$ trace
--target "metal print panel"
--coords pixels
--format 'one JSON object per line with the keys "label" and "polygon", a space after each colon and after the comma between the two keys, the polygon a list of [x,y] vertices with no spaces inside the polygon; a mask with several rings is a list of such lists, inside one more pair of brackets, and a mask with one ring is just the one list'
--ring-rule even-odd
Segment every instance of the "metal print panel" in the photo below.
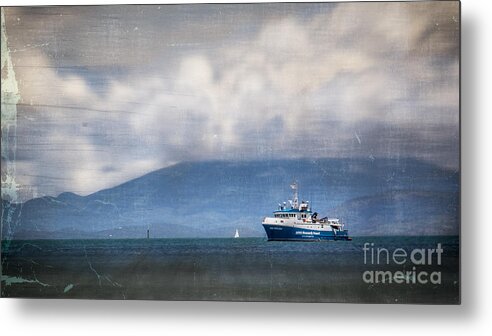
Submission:
{"label": "metal print panel", "polygon": [[425,2],[215,4],[42,7],[5,7],[1,9],[1,198],[1,297],[191,300],[460,304],[459,248],[460,218],[459,86],[460,4],[454,1]]}

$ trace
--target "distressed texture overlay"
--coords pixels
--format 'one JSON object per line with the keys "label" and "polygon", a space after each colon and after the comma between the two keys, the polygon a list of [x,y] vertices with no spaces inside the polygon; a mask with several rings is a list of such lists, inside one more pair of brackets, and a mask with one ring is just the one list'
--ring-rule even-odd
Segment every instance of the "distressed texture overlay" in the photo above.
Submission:
{"label": "distressed texture overlay", "polygon": [[[1,174],[1,193],[2,201],[6,200],[10,202],[18,202],[18,185],[16,182],[16,154],[17,148],[16,144],[17,140],[16,132],[17,120],[17,110],[16,105],[19,101],[20,97],[14,70],[9,50],[7,44],[7,40],[4,11],[2,7],[1,16],[1,163],[2,167]],[[9,207],[2,207],[2,236],[11,237],[14,223],[13,216],[13,208]]]}
{"label": "distressed texture overlay", "polygon": [[[420,2],[215,4],[36,7],[4,7],[1,12],[1,98],[2,296],[236,300],[256,300],[415,303],[458,303],[459,297],[460,162],[459,143],[459,93],[460,3],[455,1],[424,1]],[[267,243],[261,220],[289,198],[291,181],[298,181],[300,194],[320,215],[341,218],[355,240],[330,244]],[[409,252],[422,249],[442,259],[431,264],[393,263],[389,253],[401,248]],[[369,252],[378,254],[388,252],[388,263],[362,263]],[[378,282],[377,274],[398,276]]]}

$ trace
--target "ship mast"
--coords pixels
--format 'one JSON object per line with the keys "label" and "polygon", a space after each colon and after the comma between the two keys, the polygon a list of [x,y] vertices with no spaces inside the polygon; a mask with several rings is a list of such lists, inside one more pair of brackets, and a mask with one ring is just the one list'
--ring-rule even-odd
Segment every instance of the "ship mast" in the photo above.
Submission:
{"label": "ship mast", "polygon": [[293,189],[293,200],[292,207],[296,209],[300,208],[299,207],[298,196],[298,182],[296,181],[289,186]]}

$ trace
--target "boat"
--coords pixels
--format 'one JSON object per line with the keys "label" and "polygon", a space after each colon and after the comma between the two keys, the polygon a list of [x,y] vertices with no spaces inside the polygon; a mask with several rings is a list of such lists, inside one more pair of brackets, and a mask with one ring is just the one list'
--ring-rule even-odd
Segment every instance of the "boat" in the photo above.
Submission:
{"label": "boat", "polygon": [[325,241],[342,240],[347,241],[352,239],[348,234],[348,230],[344,229],[344,225],[339,218],[330,218],[326,217],[318,219],[318,212],[312,212],[309,201],[303,201],[299,202],[298,191],[298,183],[296,182],[290,185],[293,191],[293,198],[287,202],[280,203],[277,210],[273,212],[273,217],[264,217],[262,224],[266,232],[269,241]]}
{"label": "boat", "polygon": [[237,228],[235,232],[234,238],[239,238],[239,232]]}

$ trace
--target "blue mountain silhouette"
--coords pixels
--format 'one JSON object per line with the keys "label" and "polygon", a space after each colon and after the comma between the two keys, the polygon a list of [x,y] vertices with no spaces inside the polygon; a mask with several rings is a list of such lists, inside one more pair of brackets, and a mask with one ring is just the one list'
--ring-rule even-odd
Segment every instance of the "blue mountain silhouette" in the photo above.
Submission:
{"label": "blue mountain silhouette", "polygon": [[413,159],[294,159],[296,160],[184,162],[152,172],[123,184],[85,196],[65,192],[56,197],[41,197],[17,205],[2,200],[2,214],[3,238],[20,239],[49,238],[144,238],[148,227],[152,237],[231,237],[238,227],[242,236],[263,236],[262,217],[269,215],[281,203],[291,197],[290,182],[298,180],[300,188],[300,198],[311,201],[313,209],[323,216],[341,217],[352,235],[438,235],[457,234],[459,230],[459,173]]}

